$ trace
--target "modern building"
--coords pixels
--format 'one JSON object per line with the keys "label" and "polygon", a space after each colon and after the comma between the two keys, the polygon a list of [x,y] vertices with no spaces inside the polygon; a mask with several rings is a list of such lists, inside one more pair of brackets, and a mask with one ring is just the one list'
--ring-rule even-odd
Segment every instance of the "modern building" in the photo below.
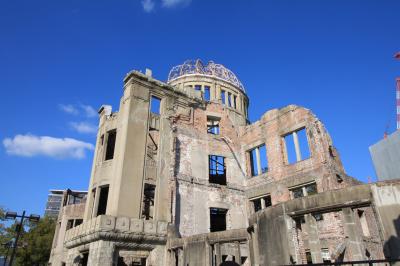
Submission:
{"label": "modern building", "polygon": [[87,192],[87,191],[66,190],[57,190],[51,189],[53,190],[49,190],[48,199],[46,204],[45,215],[45,216],[49,216],[55,218],[57,218],[62,207],[67,205],[76,204],[80,203],[82,200],[86,198]]}
{"label": "modern building", "polygon": [[397,131],[388,136],[377,143],[369,147],[370,152],[375,169],[378,180],[382,181],[387,180],[400,179],[400,130]]}
{"label": "modern building", "polygon": [[79,191],[67,189],[68,190],[50,190],[56,195],[62,195],[61,200],[60,208],[57,216],[52,216],[56,221],[55,235],[54,235],[50,257],[50,262],[54,262],[53,265],[58,265],[63,266],[62,261],[67,255],[68,251],[63,243],[64,241],[66,231],[72,228],[79,226],[83,221],[83,217],[87,195],[87,191]]}
{"label": "modern building", "polygon": [[396,258],[399,241],[396,229],[400,221],[400,183],[364,185],[345,173],[340,157],[324,125],[309,109],[294,105],[268,111],[256,122],[250,123],[248,119],[249,99],[243,85],[234,73],[222,65],[212,62],[204,64],[199,60],[185,62],[171,69],[166,83],[153,78],[149,69],[143,74],[134,70],[126,75],[119,110],[113,113],[110,106],[104,105],[99,110],[99,126],[92,170],[82,224],[67,229],[68,215],[61,215],[60,229],[66,230],[65,235],[56,232],[54,249],[63,250],[49,260],[52,265],[279,265]]}

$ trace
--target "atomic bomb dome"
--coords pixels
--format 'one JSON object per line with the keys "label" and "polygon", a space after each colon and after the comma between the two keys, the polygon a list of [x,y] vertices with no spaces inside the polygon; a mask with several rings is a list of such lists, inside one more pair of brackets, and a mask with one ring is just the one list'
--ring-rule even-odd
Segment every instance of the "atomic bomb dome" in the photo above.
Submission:
{"label": "atomic bomb dome", "polygon": [[[133,70],[125,77],[119,110],[111,113],[111,107],[101,107],[99,111],[99,124],[86,202],[63,206],[58,217],[49,265],[84,266],[100,265],[105,266],[215,266],[234,265],[238,266],[320,265],[368,264],[388,258],[399,258],[399,236],[400,182],[363,184],[345,173],[339,154],[322,122],[308,109],[293,105],[267,111],[259,120],[252,123],[248,120],[249,99],[242,84],[233,72],[222,65],[211,61],[205,65],[198,59],[173,67],[169,74],[168,84],[154,78],[148,69],[145,74]],[[391,252],[385,258],[386,249]]]}
{"label": "atomic bomb dome", "polygon": [[244,86],[242,84],[235,74],[230,70],[221,64],[214,63],[213,61],[209,61],[205,66],[200,59],[195,60],[186,60],[183,64],[175,66],[170,70],[168,78],[168,83],[182,76],[191,75],[200,75],[209,76],[224,80],[224,81],[228,82],[237,87],[244,92],[245,92]]}

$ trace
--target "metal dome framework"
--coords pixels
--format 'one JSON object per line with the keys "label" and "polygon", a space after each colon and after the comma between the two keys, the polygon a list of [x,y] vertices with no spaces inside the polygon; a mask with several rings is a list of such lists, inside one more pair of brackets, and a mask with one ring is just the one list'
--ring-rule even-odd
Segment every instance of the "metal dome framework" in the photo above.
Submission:
{"label": "metal dome framework", "polygon": [[210,60],[207,65],[203,64],[200,59],[195,60],[187,60],[181,65],[174,66],[170,71],[168,77],[168,83],[182,76],[187,75],[194,74],[198,74],[216,77],[228,82],[239,88],[244,92],[245,92],[244,86],[242,84],[235,74],[230,70],[221,64],[217,64]]}

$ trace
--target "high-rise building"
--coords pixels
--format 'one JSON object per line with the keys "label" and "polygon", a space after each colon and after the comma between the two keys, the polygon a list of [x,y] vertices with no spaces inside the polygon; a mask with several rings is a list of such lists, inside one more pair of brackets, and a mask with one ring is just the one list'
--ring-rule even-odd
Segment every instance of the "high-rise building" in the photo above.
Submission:
{"label": "high-rise building", "polygon": [[47,203],[46,202],[45,216],[49,216],[52,217],[57,218],[59,214],[61,208],[66,205],[77,204],[81,202],[82,200],[86,198],[87,192],[87,191],[66,190],[57,190],[51,189],[49,191]]}
{"label": "high-rise building", "polygon": [[375,144],[369,147],[370,152],[375,169],[378,180],[382,181],[387,180],[400,179],[400,130],[397,131],[389,135]]}

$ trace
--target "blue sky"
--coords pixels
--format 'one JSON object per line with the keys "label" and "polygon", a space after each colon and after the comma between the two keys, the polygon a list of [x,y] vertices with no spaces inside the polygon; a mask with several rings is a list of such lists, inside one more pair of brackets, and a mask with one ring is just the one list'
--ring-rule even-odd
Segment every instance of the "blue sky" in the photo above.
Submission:
{"label": "blue sky", "polygon": [[61,188],[88,189],[97,117],[93,114],[101,104],[110,104],[117,110],[122,92],[122,81],[125,74],[133,69],[151,68],[156,79],[166,80],[170,68],[188,59],[213,60],[226,66],[236,73],[244,85],[250,98],[250,120],[257,120],[266,110],[296,104],[310,108],[325,124],[342,158],[347,173],[365,182],[370,175],[375,180],[375,174],[367,147],[381,139],[388,123],[390,132],[395,131],[395,77],[400,75],[400,62],[393,59],[393,55],[400,50],[400,1],[310,0],[303,1],[287,0],[265,1],[241,0],[128,0],[10,1],[0,0],[0,105],[4,113],[0,128],[0,205],[18,211],[25,209],[30,213],[43,213],[49,188]]}

